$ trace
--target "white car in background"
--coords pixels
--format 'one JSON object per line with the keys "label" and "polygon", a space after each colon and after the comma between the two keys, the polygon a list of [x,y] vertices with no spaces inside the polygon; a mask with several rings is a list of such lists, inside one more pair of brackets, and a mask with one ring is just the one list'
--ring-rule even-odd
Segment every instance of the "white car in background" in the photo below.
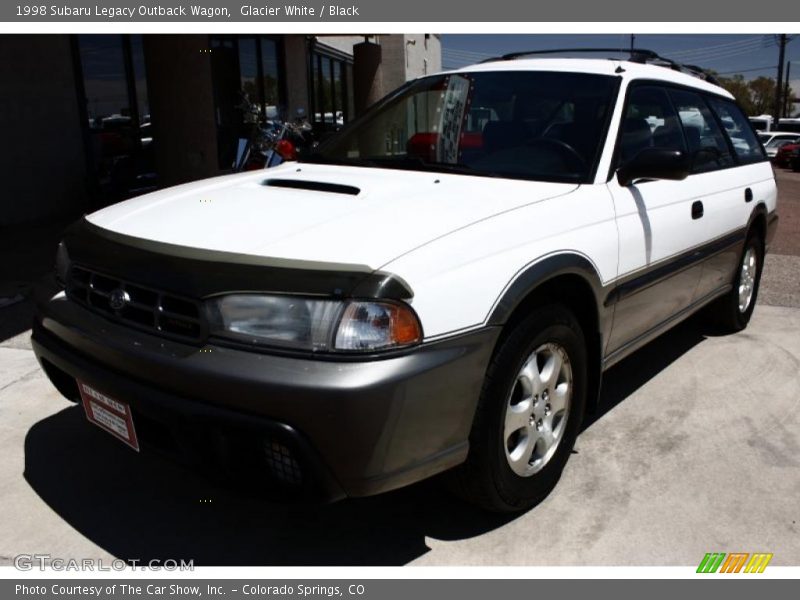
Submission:
{"label": "white car in background", "polygon": [[760,132],[758,135],[764,146],[768,157],[771,160],[775,158],[780,148],[785,145],[796,143],[800,140],[800,133],[794,132]]}
{"label": "white car in background", "polygon": [[56,272],[64,290],[40,302],[33,333],[34,351],[51,381],[67,398],[82,402],[89,420],[135,450],[153,447],[192,458],[203,467],[220,464],[244,471],[250,484],[268,479],[297,492],[318,492],[330,499],[381,493],[447,471],[454,489],[474,502],[495,511],[520,511],[543,499],[557,483],[579,433],[585,412],[596,406],[603,372],[704,306],[731,332],[746,328],[755,307],[764,256],[776,227],[776,187],[772,168],[748,121],[729,93],[695,70],[638,49],[630,59],[534,58],[521,54],[411,81],[309,153],[275,168],[199,181],[128,200],[88,215],[67,232],[59,249]]}

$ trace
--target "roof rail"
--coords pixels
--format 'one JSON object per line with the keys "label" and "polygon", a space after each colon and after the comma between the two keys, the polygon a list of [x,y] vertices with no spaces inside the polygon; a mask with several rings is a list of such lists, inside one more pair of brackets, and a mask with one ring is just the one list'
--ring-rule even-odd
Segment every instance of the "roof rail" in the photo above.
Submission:
{"label": "roof rail", "polygon": [[582,53],[603,53],[628,54],[630,62],[660,66],[673,69],[699,78],[719,86],[719,83],[710,72],[700,67],[693,65],[682,64],[662,56],[651,50],[640,48],[627,49],[623,48],[569,48],[567,49],[549,49],[515,52],[484,60],[480,63],[515,60],[531,56],[557,54]]}

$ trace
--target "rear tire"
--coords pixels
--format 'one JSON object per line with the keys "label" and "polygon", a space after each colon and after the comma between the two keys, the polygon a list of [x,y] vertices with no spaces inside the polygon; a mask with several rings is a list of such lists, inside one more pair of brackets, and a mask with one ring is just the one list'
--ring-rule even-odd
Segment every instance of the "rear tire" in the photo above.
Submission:
{"label": "rear tire", "polygon": [[450,475],[455,491],[467,500],[491,511],[512,512],[528,509],[544,499],[556,485],[574,445],[584,414],[587,389],[587,364],[585,340],[581,327],[572,312],[560,305],[547,305],[537,309],[516,325],[498,347],[488,369],[470,436],[470,448],[467,460]]}
{"label": "rear tire", "polygon": [[759,289],[764,257],[764,244],[758,235],[750,233],[747,238],[738,264],[731,291],[710,306],[713,317],[725,332],[735,333],[746,328],[752,315],[756,302]]}

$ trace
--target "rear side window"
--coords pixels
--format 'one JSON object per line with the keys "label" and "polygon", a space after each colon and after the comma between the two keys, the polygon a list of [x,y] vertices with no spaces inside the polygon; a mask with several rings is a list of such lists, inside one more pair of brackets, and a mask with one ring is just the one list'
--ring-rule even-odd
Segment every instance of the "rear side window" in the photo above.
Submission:
{"label": "rear side window", "polygon": [[734,166],[735,162],[726,138],[720,129],[713,115],[702,97],[698,94],[691,92],[679,90],[670,90],[670,94],[680,119],[686,139],[687,148],[692,161],[692,173],[701,173]]}
{"label": "rear side window", "polygon": [[764,152],[749,121],[734,102],[714,97],[709,98],[709,103],[723,125],[727,136],[733,148],[741,163],[747,164],[762,161],[766,159]]}

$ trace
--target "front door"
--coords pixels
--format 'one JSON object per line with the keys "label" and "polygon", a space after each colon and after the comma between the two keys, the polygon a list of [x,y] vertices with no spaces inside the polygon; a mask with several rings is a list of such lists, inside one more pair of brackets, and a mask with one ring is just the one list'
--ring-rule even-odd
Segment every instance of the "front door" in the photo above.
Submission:
{"label": "front door", "polygon": [[[615,176],[608,185],[614,200],[619,236],[619,274],[608,301],[615,304],[613,328],[606,350],[608,356],[620,352],[657,329],[691,305],[703,269],[694,252],[705,240],[702,203],[693,175],[682,181],[648,180],[621,187]],[[622,164],[646,148],[667,148],[686,152],[686,143],[680,121],[666,88],[652,84],[634,84],[628,95],[617,152],[617,164]]]}

